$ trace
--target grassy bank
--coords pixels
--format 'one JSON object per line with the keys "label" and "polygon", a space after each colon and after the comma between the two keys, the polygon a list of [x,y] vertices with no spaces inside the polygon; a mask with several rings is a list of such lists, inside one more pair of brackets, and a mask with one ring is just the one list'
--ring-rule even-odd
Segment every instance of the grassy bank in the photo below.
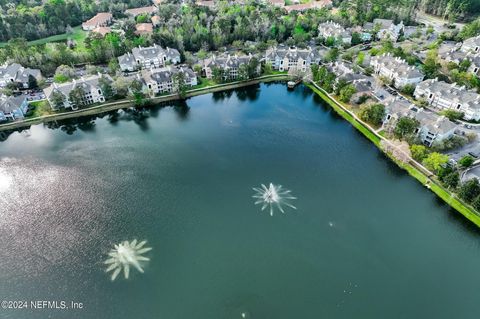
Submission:
{"label": "grassy bank", "polygon": [[[84,48],[84,40],[87,36],[87,32],[83,30],[81,26],[73,27],[73,33],[69,34],[70,33],[65,33],[31,41],[28,41],[28,45],[39,45],[48,43],[53,42],[58,42],[65,41],[69,38],[73,40],[77,43],[78,48]],[[0,48],[6,46],[8,42],[0,42]]]}
{"label": "grassy bank", "polygon": [[[431,191],[433,192],[445,202],[469,220],[479,227],[480,227],[480,215],[469,205],[465,203],[455,196],[455,194],[444,188],[436,179],[428,177],[427,175],[410,163],[404,163],[397,160],[388,154],[386,155],[399,166],[406,171],[423,185],[424,185],[428,182]],[[327,103],[341,116],[348,121],[379,148],[383,151],[380,146],[380,141],[382,140],[382,136],[377,134],[358,121],[349,113],[341,107],[325,93],[318,89],[313,85],[309,83],[306,85],[322,98]]]}

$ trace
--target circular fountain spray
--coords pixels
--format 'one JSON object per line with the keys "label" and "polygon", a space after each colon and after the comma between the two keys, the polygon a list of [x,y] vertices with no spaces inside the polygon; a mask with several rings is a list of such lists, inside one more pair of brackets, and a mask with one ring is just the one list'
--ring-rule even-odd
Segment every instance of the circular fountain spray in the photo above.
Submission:
{"label": "circular fountain spray", "polygon": [[285,189],[280,185],[275,185],[271,182],[268,187],[264,184],[257,188],[252,188],[256,192],[253,196],[256,200],[254,205],[262,204],[262,211],[269,207],[270,211],[270,215],[273,216],[273,212],[275,207],[279,209],[283,213],[285,213],[282,206],[284,205],[294,209],[297,208],[291,204],[290,201],[296,199],[296,197],[293,197],[290,190]]}
{"label": "circular fountain spray", "polygon": [[139,242],[138,244],[136,239],[131,242],[125,241],[117,245],[114,245],[114,249],[111,250],[109,254],[110,258],[105,261],[105,264],[109,265],[105,272],[113,271],[111,278],[112,281],[116,279],[119,274],[123,268],[124,277],[128,279],[130,271],[130,267],[132,266],[142,273],[144,272],[141,266],[141,262],[149,261],[150,259],[141,255],[151,250],[153,248],[145,247],[146,241]]}

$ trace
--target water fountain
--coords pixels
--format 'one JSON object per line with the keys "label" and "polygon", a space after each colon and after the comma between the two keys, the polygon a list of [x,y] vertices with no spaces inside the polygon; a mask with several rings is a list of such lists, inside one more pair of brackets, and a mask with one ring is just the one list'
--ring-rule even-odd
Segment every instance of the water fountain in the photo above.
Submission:
{"label": "water fountain", "polygon": [[254,205],[262,204],[262,211],[269,207],[270,211],[270,215],[273,216],[273,212],[275,207],[279,209],[282,213],[286,213],[285,212],[282,206],[287,206],[293,209],[297,208],[291,204],[290,201],[296,199],[296,197],[293,197],[290,190],[285,189],[280,185],[275,185],[271,182],[268,187],[264,184],[257,188],[252,188],[256,192],[253,196],[256,200]]}
{"label": "water fountain", "polygon": [[125,279],[128,279],[130,271],[130,267],[132,266],[142,273],[144,272],[141,266],[141,262],[149,261],[150,259],[141,255],[153,249],[149,247],[144,247],[147,241],[142,241],[138,243],[136,239],[131,242],[125,241],[117,245],[114,245],[114,249],[111,250],[109,254],[110,258],[105,261],[105,264],[109,265],[105,272],[113,271],[111,278],[112,281],[116,279],[119,274],[123,269]]}

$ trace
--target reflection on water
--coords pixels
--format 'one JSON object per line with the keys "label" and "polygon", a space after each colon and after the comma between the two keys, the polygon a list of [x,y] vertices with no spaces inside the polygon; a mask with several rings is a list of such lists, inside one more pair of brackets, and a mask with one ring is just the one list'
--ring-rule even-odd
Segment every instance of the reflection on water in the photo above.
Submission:
{"label": "reflection on water", "polygon": [[[113,126],[122,121],[136,123],[141,130],[145,131],[149,130],[147,118],[156,118],[162,108],[171,107],[177,115],[179,120],[188,120],[190,108],[187,103],[187,100],[179,100],[177,101],[169,101],[143,107],[127,108],[111,111],[89,116],[83,116],[79,118],[66,119],[49,122],[42,124],[47,128],[55,130],[60,130],[69,135],[73,134],[78,130],[86,132],[91,132],[95,131],[95,120],[106,118]],[[256,84],[250,86],[212,93],[212,100],[215,102],[220,102],[230,98],[234,93],[240,101],[254,101],[259,98],[260,90],[260,84]],[[10,135],[16,132],[28,132],[31,127],[27,126],[19,129],[0,131],[0,142],[6,141]],[[308,89],[302,88],[302,95],[308,94]],[[266,85],[271,85],[277,82],[273,82]]]}
{"label": "reflection on water", "polygon": [[[289,92],[284,85],[267,84],[241,92],[237,90],[216,95],[223,103],[215,103],[212,95],[197,96],[185,102],[122,110],[35,127],[12,136],[0,146],[0,299],[70,299],[85,302],[84,312],[7,313],[5,319],[97,319],[206,318],[210,319],[233,318],[384,318],[393,313],[408,318],[474,318],[478,304],[476,297],[479,285],[480,252],[478,231],[464,231],[475,227],[439,201],[421,185],[406,175],[386,158],[368,141],[352,133],[354,129],[318,100],[301,85]],[[129,266],[127,274],[136,280],[110,282],[104,262],[112,246],[133,238],[147,238],[154,249],[145,256],[153,261],[141,266],[145,273],[140,275]],[[252,202],[250,187],[270,179],[284,183],[299,195],[299,214],[287,214],[273,219],[259,214]],[[262,201],[277,202],[279,191],[266,186]],[[121,248],[122,260],[129,265],[134,255]]]}

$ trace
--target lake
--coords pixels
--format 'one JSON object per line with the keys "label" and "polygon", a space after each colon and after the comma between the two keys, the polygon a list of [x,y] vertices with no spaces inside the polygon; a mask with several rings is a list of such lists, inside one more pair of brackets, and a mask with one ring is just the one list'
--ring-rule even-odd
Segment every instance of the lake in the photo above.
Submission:
{"label": "lake", "polygon": [[[83,305],[83,309],[0,309],[0,318],[148,319],[153,318],[192,319],[255,318],[263,319],[374,318],[477,318],[480,293],[480,231],[389,160],[378,149],[304,86],[288,91],[284,83],[272,83],[191,98],[185,102],[137,110],[125,110],[82,119],[37,126],[5,136],[0,148],[0,299],[16,301],[74,301]],[[121,275],[112,283],[103,263],[114,244],[133,239],[146,240],[153,249],[144,255],[150,258],[143,274],[132,268],[128,281]],[[255,203],[253,187],[271,183],[282,185],[293,193],[296,210],[286,207],[284,215],[276,209],[272,216]]]}

